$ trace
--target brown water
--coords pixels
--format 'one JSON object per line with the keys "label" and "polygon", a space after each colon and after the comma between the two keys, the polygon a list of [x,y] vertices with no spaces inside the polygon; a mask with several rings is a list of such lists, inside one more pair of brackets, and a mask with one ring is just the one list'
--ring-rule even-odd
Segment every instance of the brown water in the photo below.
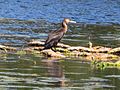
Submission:
{"label": "brown water", "polygon": [[[42,56],[39,54],[17,54],[10,53],[6,54],[1,54],[0,57],[0,89],[7,90],[39,90],[54,90],[52,89],[59,90],[119,90],[120,86],[120,72],[119,68],[112,67],[101,70],[94,67],[91,63],[84,60],[81,57],[77,58],[65,58],[59,59],[49,58]],[[12,46],[17,47],[21,49],[24,44],[25,46],[27,42],[32,39],[38,40],[42,41],[46,39],[48,31],[51,30],[56,30],[54,29],[60,27],[60,24],[56,23],[50,23],[43,20],[30,20],[26,21],[11,19],[1,19],[0,22],[0,43],[4,45]],[[69,29],[67,33],[61,42],[71,45],[75,46],[77,45],[84,46],[88,46],[88,42],[90,41],[95,45],[101,45],[109,47],[115,47],[120,46],[120,25],[110,24],[88,24],[78,23],[76,24],[71,24],[69,25]]]}

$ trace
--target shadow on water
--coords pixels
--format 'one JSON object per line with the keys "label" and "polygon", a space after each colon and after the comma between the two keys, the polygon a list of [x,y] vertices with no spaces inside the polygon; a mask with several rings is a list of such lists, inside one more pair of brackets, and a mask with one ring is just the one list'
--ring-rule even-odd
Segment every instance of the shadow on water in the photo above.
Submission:
{"label": "shadow on water", "polygon": [[[80,58],[70,58],[56,59],[52,59],[46,58],[38,54],[26,54],[24,55],[14,54],[10,53],[12,54],[1,54],[0,57],[0,88],[5,89],[20,89],[24,90],[41,89],[64,89],[69,90],[73,89],[78,90],[99,90],[116,90],[120,88],[119,84],[120,80],[120,73],[119,68],[106,68],[105,70],[101,70],[94,68],[93,67],[90,62],[86,62],[86,61]],[[6,19],[1,19],[0,22],[0,43],[4,45],[13,46],[20,48],[32,39],[34,39],[44,41],[47,36],[46,32],[47,33],[51,30],[55,30],[55,28],[59,28],[61,24],[57,23],[53,23],[47,22],[44,20],[28,20]],[[78,23],[76,24],[71,25],[70,23],[68,32],[62,40],[62,42],[71,45],[75,46],[73,45],[87,46],[89,41],[90,41],[95,45],[101,45],[109,47],[116,47],[120,45],[119,43],[120,35],[120,25],[114,24],[90,24]]]}

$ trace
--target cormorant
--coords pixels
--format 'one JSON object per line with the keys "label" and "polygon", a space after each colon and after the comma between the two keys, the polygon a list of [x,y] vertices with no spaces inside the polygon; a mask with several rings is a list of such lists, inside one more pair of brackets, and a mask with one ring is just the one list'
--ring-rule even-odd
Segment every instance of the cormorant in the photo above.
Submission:
{"label": "cormorant", "polygon": [[[60,42],[61,39],[67,31],[68,27],[67,24],[70,23],[77,23],[75,21],[71,21],[70,19],[65,18],[62,23],[62,28],[58,29],[60,30],[51,31],[48,35],[48,37],[45,42],[43,50],[46,49],[50,49],[54,51],[57,51],[55,50],[54,50],[57,45],[59,41]],[[54,46],[54,49],[53,48]]]}

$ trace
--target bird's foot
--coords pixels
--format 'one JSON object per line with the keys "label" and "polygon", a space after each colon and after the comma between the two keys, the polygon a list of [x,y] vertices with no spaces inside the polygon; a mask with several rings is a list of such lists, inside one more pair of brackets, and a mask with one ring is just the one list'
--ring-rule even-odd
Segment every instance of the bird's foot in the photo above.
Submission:
{"label": "bird's foot", "polygon": [[54,48],[51,48],[52,51],[57,52],[56,48],[52,49]]}

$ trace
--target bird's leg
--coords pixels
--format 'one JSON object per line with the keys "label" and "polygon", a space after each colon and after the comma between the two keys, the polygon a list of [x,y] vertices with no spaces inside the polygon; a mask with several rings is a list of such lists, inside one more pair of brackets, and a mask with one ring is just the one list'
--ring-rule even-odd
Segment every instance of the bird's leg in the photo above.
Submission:
{"label": "bird's leg", "polygon": [[54,50],[52,47],[51,49],[52,51],[57,52],[56,48],[54,46]]}

